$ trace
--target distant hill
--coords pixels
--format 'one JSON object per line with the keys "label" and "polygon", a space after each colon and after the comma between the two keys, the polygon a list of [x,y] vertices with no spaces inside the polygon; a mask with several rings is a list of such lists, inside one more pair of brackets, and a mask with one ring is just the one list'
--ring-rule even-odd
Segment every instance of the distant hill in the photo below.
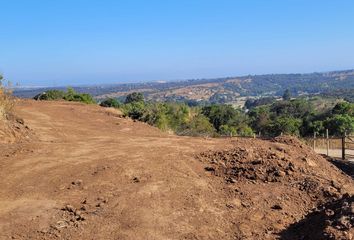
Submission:
{"label": "distant hill", "polygon": [[[212,79],[201,79],[167,82],[153,82],[130,84],[120,84],[102,85],[79,87],[74,87],[76,91],[90,93],[97,99],[103,99],[107,97],[119,98],[123,98],[129,93],[135,91],[144,93],[145,97],[149,100],[160,101],[185,101],[189,100],[198,101],[204,101],[220,103],[235,103],[246,97],[276,96],[281,96],[286,89],[290,90],[293,96],[304,95],[311,95],[315,94],[348,91],[348,89],[354,89],[354,70],[338,71],[301,74],[279,74],[253,75]],[[28,98],[32,97],[41,92],[45,91],[50,88],[41,88],[39,89],[17,89],[13,92],[16,96]],[[63,87],[59,87],[58,89],[63,89]],[[353,96],[346,96],[350,98]]]}

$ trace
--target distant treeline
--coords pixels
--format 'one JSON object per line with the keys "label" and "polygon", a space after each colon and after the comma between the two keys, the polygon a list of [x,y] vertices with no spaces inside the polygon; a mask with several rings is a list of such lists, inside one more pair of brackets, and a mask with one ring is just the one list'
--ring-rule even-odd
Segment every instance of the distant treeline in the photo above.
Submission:
{"label": "distant treeline", "polygon": [[236,109],[230,105],[224,104],[217,104],[202,106],[189,106],[184,103],[167,103],[145,102],[142,93],[134,93],[127,96],[124,105],[113,99],[108,99],[100,104],[104,106],[114,106],[122,109],[125,115],[140,121],[146,122],[163,130],[170,130],[182,135],[235,136],[252,136],[259,133],[264,136],[278,136],[280,133],[301,136],[312,136],[314,133],[319,134],[324,134],[328,128],[330,135],[342,135],[346,132],[353,132],[354,128],[354,104],[344,101],[337,103],[333,107],[325,109],[317,109],[313,102],[305,99],[292,99],[284,93],[283,100],[278,101],[268,98],[263,101],[257,101],[256,106],[251,106],[250,109]]}
{"label": "distant treeline", "polygon": [[[155,93],[165,92],[182,88],[197,86],[203,84],[212,84],[206,88],[215,93],[210,96],[207,102],[216,103],[230,103],[238,97],[281,96],[286,89],[294,96],[324,93],[329,93],[337,91],[347,91],[347,89],[354,89],[354,70],[348,70],[346,71],[339,71],[319,73],[297,74],[278,74],[256,75],[250,75],[238,77],[231,77],[212,79],[201,79],[182,81],[166,82],[162,83],[156,82],[151,82],[131,84],[119,84],[75,87],[75,91],[82,93],[88,93],[95,97],[113,93],[122,93],[119,95],[126,95],[132,91],[143,92],[145,99],[167,101],[183,101],[190,100],[188,97],[177,94],[170,95],[166,94],[159,95]],[[15,89],[14,95],[21,97],[32,97],[41,92],[49,90],[50,89],[35,89],[27,90]],[[348,99],[353,99],[353,94],[349,93]],[[66,90],[63,88],[56,88],[59,90]]]}

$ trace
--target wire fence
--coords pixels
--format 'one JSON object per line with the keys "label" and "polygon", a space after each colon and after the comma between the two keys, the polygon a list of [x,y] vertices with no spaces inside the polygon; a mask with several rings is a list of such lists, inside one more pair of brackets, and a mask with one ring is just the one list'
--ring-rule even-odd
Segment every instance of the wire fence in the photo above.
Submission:
{"label": "wire fence", "polygon": [[[349,135],[345,134],[341,137],[337,136],[329,136],[327,129],[326,134],[321,136],[314,133],[313,137],[305,137],[301,139],[305,144],[313,148],[315,152],[320,154],[324,154],[330,157],[345,160],[350,160],[354,161],[354,135]],[[244,138],[270,139],[271,138],[260,134],[255,134],[252,136],[219,136],[219,138],[227,138],[231,137]]]}
{"label": "wire fence", "polygon": [[303,138],[303,140],[307,145],[312,147],[317,153],[324,154],[330,157],[337,158],[339,158],[343,160],[354,160],[354,136],[345,134],[344,136],[340,137],[332,137],[327,135],[326,137],[318,137],[314,135],[314,137],[311,137]]}

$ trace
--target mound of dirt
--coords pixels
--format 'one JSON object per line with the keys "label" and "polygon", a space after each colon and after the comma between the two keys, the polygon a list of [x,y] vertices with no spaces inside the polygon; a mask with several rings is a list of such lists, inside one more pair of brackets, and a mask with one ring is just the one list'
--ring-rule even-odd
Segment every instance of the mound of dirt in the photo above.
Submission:
{"label": "mound of dirt", "polygon": [[[240,240],[248,237],[267,238],[267,233],[278,234],[281,229],[285,229],[295,220],[299,221],[314,208],[322,204],[338,199],[347,192],[353,192],[354,188],[353,181],[321,156],[318,155],[296,138],[288,137],[282,137],[267,141],[249,139],[235,140],[233,148],[225,150],[203,152],[196,157],[201,161],[206,163],[205,170],[213,176],[221,177],[229,194],[231,201],[241,201],[241,206],[257,209],[261,217],[253,223],[253,229],[244,230],[240,229],[236,234]],[[242,221],[236,225],[243,225]],[[281,213],[273,215],[277,211]]]}
{"label": "mound of dirt", "polygon": [[305,218],[299,222],[293,225],[282,234],[282,239],[311,239],[315,240],[330,239],[344,239],[342,240],[350,239],[348,240],[354,239],[354,197],[347,194],[345,194],[342,198],[332,202],[330,202],[321,206],[316,209]]}

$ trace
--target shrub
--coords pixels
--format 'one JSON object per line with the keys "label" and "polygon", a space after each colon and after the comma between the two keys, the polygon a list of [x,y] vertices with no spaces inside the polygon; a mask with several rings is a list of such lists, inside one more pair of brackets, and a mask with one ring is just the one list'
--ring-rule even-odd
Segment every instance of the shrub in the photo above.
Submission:
{"label": "shrub", "polygon": [[39,94],[34,97],[35,100],[64,100],[69,101],[82,102],[87,104],[91,104],[96,102],[90,94],[84,93],[77,93],[73,88],[69,87],[66,92],[59,90],[49,90],[45,92]]}
{"label": "shrub", "polygon": [[49,90],[45,92],[39,94],[34,97],[35,100],[59,100],[64,99],[65,96],[65,92],[60,90]]}
{"label": "shrub", "polygon": [[252,128],[246,125],[242,125],[244,126],[240,126],[237,131],[238,136],[249,137],[253,136],[254,134],[254,132]]}
{"label": "shrub", "polygon": [[100,106],[105,107],[110,107],[119,108],[121,105],[118,100],[117,100],[113,98],[109,98],[107,99],[106,99],[100,103]]}
{"label": "shrub", "polygon": [[82,102],[87,104],[91,104],[96,102],[95,101],[91,95],[86,93],[77,93],[73,88],[69,87],[64,97],[64,100],[69,101]]}
{"label": "shrub", "polygon": [[221,125],[219,132],[221,135],[226,136],[236,136],[237,134],[237,128],[232,126],[226,125]]}
{"label": "shrub", "polygon": [[282,95],[283,100],[288,101],[291,99],[291,94],[289,89],[286,89],[284,92],[283,97]]}
{"label": "shrub", "polygon": [[271,135],[276,136],[281,134],[281,133],[289,135],[294,135],[298,136],[300,133],[299,129],[302,123],[301,119],[300,119],[289,117],[282,116],[277,118],[272,122],[268,125],[268,135],[273,136]]}
{"label": "shrub", "polygon": [[201,114],[198,114],[191,119],[191,121],[184,125],[183,128],[179,131],[176,133],[180,135],[195,136],[211,136],[215,135],[215,130],[213,126],[209,121],[208,118]]}
{"label": "shrub", "polygon": [[12,111],[14,104],[13,98],[12,96],[12,92],[4,86],[4,80],[2,76],[0,74],[0,119],[4,119],[8,117],[8,114]]}
{"label": "shrub", "polygon": [[344,134],[346,132],[350,134],[351,133],[354,131],[354,117],[353,117],[348,114],[340,114],[342,115],[336,114],[326,119],[325,123],[324,123],[327,129],[329,129],[329,133],[332,135],[335,135],[340,136]]}
{"label": "shrub", "polygon": [[125,104],[122,108],[122,110],[125,116],[127,116],[135,120],[139,120],[143,121],[146,114],[146,110],[144,102],[131,102],[133,103]]}
{"label": "shrub", "polygon": [[339,102],[341,103],[337,103],[332,110],[332,114],[347,114],[351,116],[354,116],[354,105],[353,103],[345,102]]}
{"label": "shrub", "polygon": [[144,102],[144,97],[142,93],[134,92],[129,94],[128,94],[125,100],[125,104],[127,104],[135,102]]}
{"label": "shrub", "polygon": [[252,135],[254,131],[248,131],[251,129],[248,125],[249,119],[247,115],[239,109],[235,109],[230,105],[214,105],[210,106],[202,107],[202,114],[206,116],[220,135],[228,135],[248,136],[249,132],[252,132],[250,135]]}

